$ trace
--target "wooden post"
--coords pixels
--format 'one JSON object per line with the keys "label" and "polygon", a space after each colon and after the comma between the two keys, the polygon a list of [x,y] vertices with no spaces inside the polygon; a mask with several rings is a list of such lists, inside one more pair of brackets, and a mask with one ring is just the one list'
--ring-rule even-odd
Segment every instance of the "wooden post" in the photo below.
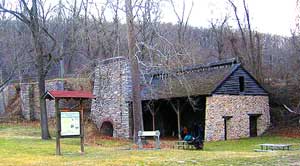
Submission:
{"label": "wooden post", "polygon": [[178,100],[176,100],[176,107],[172,102],[172,100],[170,103],[174,111],[176,112],[177,116],[177,121],[178,135],[178,139],[180,140],[184,138],[181,138],[180,129],[181,124],[180,123],[180,101]]}
{"label": "wooden post", "polygon": [[153,111],[152,118],[152,126],[154,132],[155,130],[155,113]]}
{"label": "wooden post", "polygon": [[147,106],[152,116],[152,128],[154,132],[155,130],[155,113],[156,113],[154,104],[150,101],[151,102],[147,103]]}
{"label": "wooden post", "polygon": [[158,110],[159,110],[159,105],[156,109],[154,101],[151,101],[146,104],[152,116],[152,128],[154,132],[156,130],[155,121],[155,116]]}
{"label": "wooden post", "polygon": [[61,155],[60,141],[61,133],[61,116],[59,108],[59,100],[57,99],[55,99],[55,103],[56,119],[56,155]]}
{"label": "wooden post", "polygon": [[177,116],[177,120],[178,130],[178,139],[181,140],[180,127],[180,111],[179,109],[177,113],[176,111]]}
{"label": "wooden post", "polygon": [[82,99],[80,99],[80,132],[81,146],[81,153],[84,153],[84,122],[83,118],[84,120],[83,115],[83,106]]}

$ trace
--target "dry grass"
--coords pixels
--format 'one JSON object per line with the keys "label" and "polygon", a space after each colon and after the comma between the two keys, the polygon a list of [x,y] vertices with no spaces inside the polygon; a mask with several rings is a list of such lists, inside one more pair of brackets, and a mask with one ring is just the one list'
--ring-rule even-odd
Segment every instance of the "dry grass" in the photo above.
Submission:
{"label": "dry grass", "polygon": [[[130,141],[124,140],[101,138],[95,135],[95,141],[89,142],[86,146],[86,154],[80,155],[79,150],[80,148],[78,139],[62,139],[62,156],[55,156],[55,139],[44,141],[40,139],[40,131],[38,123],[32,123],[30,124],[25,123],[21,124],[0,124],[0,165],[11,165],[15,166],[34,165],[47,165],[51,166],[68,165],[153,165],[299,165],[300,150],[268,152],[262,153],[254,152],[253,149],[259,148],[257,144],[264,143],[291,143],[295,145],[294,148],[299,148],[300,143],[299,139],[279,137],[261,137],[250,139],[246,139],[205,143],[205,147],[203,151],[198,151],[174,150],[169,147],[158,150],[132,150],[133,145]],[[162,141],[166,145],[172,145],[174,141]]]}

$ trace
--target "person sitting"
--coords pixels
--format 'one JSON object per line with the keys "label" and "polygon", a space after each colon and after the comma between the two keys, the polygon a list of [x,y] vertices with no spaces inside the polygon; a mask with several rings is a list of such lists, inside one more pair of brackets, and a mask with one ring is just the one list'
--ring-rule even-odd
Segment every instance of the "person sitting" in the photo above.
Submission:
{"label": "person sitting", "polygon": [[199,150],[203,149],[203,142],[201,138],[201,136],[199,136],[195,138],[189,133],[184,137],[184,141],[185,141],[189,144],[194,145],[195,148]]}
{"label": "person sitting", "polygon": [[188,133],[188,131],[187,127],[184,127],[182,131],[181,132],[181,137],[183,140]]}
{"label": "person sitting", "polygon": [[185,135],[187,136],[184,137],[184,141],[187,141],[189,144],[192,140],[193,142],[194,137],[189,133]]}
{"label": "person sitting", "polygon": [[200,134],[198,137],[194,138],[192,142],[196,149],[201,150],[203,149],[204,143],[203,145],[203,141]]}

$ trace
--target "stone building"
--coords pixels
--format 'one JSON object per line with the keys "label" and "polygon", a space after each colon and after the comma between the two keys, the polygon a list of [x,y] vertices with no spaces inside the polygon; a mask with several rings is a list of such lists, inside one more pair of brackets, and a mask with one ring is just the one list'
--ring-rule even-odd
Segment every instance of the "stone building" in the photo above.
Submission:
{"label": "stone building", "polygon": [[[17,83],[13,83],[6,86],[0,94],[0,114],[6,112],[8,108],[17,103],[20,108],[22,117],[27,120],[40,120],[40,111],[39,96],[38,83],[33,81],[27,81],[29,82]],[[67,78],[61,79],[60,78],[56,79],[46,80],[45,87],[46,90],[80,90],[91,91],[92,87],[91,84],[90,79],[86,78]],[[48,117],[51,118],[55,117],[55,112],[54,101],[47,101],[46,104]],[[87,102],[85,105],[88,108],[85,108],[89,110],[91,104]],[[16,109],[15,107],[10,109]]]}
{"label": "stone building", "polygon": [[[234,60],[227,60],[227,61],[205,65],[186,66],[175,70],[143,70],[141,78],[141,83],[142,89],[141,93],[143,109],[144,130],[160,130],[162,136],[174,136],[178,135],[178,118],[180,128],[187,127],[195,135],[202,135],[205,141],[233,139],[260,135],[270,126],[269,102],[268,93],[256,80],[253,76],[238,63]],[[94,94],[98,98],[92,102],[91,116],[103,134],[110,135],[116,137],[130,138],[132,135],[132,129],[131,88],[131,82],[129,66],[127,59],[120,57],[100,62],[95,71]]]}
{"label": "stone building", "polygon": [[[38,86],[37,82],[30,82],[26,83],[22,83],[18,85],[20,85],[20,93],[22,113],[23,117],[27,120],[31,120],[40,119],[40,114],[39,93]],[[54,79],[56,80],[47,80],[46,83],[46,90],[63,90],[64,85],[64,81],[59,79]],[[48,117],[53,118],[51,117],[55,117],[55,112],[54,101],[53,101],[46,102],[46,104]]]}
{"label": "stone building", "polygon": [[129,109],[130,99],[130,92],[131,87],[130,80],[131,79],[130,75],[129,66],[126,59],[121,57],[119,58],[109,59],[105,61],[100,63],[97,67],[95,71],[95,76],[93,93],[97,98],[92,101],[91,112],[92,118],[102,134],[105,134],[110,136],[127,138],[131,137],[131,117]]}

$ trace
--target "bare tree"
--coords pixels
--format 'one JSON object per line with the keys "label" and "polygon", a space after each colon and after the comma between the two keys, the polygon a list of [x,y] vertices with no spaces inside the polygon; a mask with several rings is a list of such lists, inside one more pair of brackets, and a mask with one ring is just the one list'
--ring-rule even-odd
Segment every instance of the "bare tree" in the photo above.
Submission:
{"label": "bare tree", "polygon": [[73,3],[67,1],[67,5],[66,8],[70,13],[71,17],[70,19],[71,23],[70,23],[71,25],[68,39],[70,40],[69,43],[70,44],[69,51],[67,54],[68,55],[68,59],[66,63],[67,65],[66,72],[68,73],[72,73],[72,65],[74,58],[77,55],[78,51],[79,44],[77,40],[80,29],[79,25],[80,19],[80,14],[82,10],[83,6],[83,0],[77,1],[79,0],[74,0]]}
{"label": "bare tree", "polygon": [[218,60],[222,60],[224,58],[225,46],[226,39],[225,39],[227,34],[226,33],[226,26],[228,18],[228,16],[225,16],[223,20],[220,23],[218,20],[214,22],[212,21],[210,22],[211,26],[211,27],[215,41],[216,45],[215,43],[216,46],[215,46],[217,50],[218,56],[217,55]]}
{"label": "bare tree", "polygon": [[[299,86],[300,82],[300,69],[299,71],[300,63],[300,16],[300,1],[298,0],[296,2],[296,6],[297,12],[295,18],[295,28],[291,30],[292,35],[291,40],[292,49],[290,50],[293,50],[292,56],[288,58],[286,56],[286,60],[289,59],[293,62],[288,63],[290,67],[291,65],[292,67],[292,80],[294,83],[292,84],[297,85],[293,88],[293,95],[286,101],[283,103],[287,103],[287,101],[290,105],[294,105],[295,106],[291,108],[289,107],[285,104],[283,104],[283,107],[289,112],[295,115],[300,116],[300,101],[299,99],[300,95],[300,90]],[[292,102],[293,100],[293,98],[297,98],[296,101],[298,102]],[[290,89],[292,87],[291,85]]]}
{"label": "bare tree", "polygon": [[241,51],[236,50],[238,49],[234,39],[232,39],[232,46],[235,52],[242,63],[249,64],[250,66],[250,70],[256,77],[259,81],[263,81],[262,72],[261,73],[262,67],[262,47],[260,41],[260,34],[257,32],[253,31],[251,24],[250,18],[250,14],[249,9],[247,5],[246,0],[243,0],[243,8],[245,16],[246,23],[245,24],[246,28],[244,28],[238,14],[238,9],[233,0],[228,0],[233,9],[237,24],[238,24],[239,30],[241,35],[242,41]]}
{"label": "bare tree", "polygon": [[112,37],[115,43],[114,45],[113,43],[113,56],[120,56],[120,47],[121,43],[120,34],[120,20],[119,16],[120,6],[120,0],[115,0],[115,3],[110,3],[110,7],[113,11],[114,12],[113,21],[113,26]]}
{"label": "bare tree", "polygon": [[[46,17],[45,15],[41,16],[39,14],[39,10],[38,5],[43,3],[37,0],[33,0],[30,2],[31,6],[30,8],[29,3],[24,0],[20,0],[20,6],[22,6],[22,13],[16,10],[12,10],[5,8],[1,3],[0,8],[0,12],[6,12],[11,14],[26,25],[30,29],[32,37],[35,53],[35,58],[38,78],[39,98],[40,98],[39,103],[40,104],[41,120],[42,139],[49,139],[50,137],[48,126],[48,120],[45,100],[42,98],[45,92],[45,79],[48,72],[53,62],[53,58],[52,53],[54,50],[56,45],[56,41],[53,37],[43,25],[44,25]],[[46,38],[50,38],[53,44],[48,51],[46,45]]]}
{"label": "bare tree", "polygon": [[153,47],[155,44],[155,40],[157,37],[156,31],[157,31],[160,22],[160,2],[156,0],[144,0],[144,5],[140,11],[139,16],[137,19],[138,26],[137,27],[137,33],[138,47],[139,57],[140,61],[146,62],[147,61],[152,61],[153,59],[152,51],[146,48]]}
{"label": "bare tree", "polygon": [[[64,15],[65,17],[64,10],[64,6],[62,0],[59,0],[59,2],[57,8],[57,27],[61,30],[56,34],[60,34],[56,38],[58,42],[59,47],[58,48],[58,53],[61,58],[59,61],[60,66],[59,75],[62,78],[64,78],[65,73],[65,69],[64,65],[65,65],[64,57],[63,57],[65,53],[64,51],[65,31],[62,29],[66,29],[62,26],[65,26],[65,20]],[[59,33],[60,32],[62,33]]]}
{"label": "bare tree", "polygon": [[141,93],[140,80],[140,76],[139,65],[138,60],[135,53],[135,46],[136,42],[135,33],[134,16],[133,11],[134,13],[134,7],[132,1],[133,0],[125,0],[126,17],[127,31],[128,49],[128,53],[131,69],[132,90],[132,100],[133,112],[134,134],[133,138],[134,142],[138,141],[138,131],[143,131],[143,122],[142,109],[140,91]]}
{"label": "bare tree", "polygon": [[184,48],[185,35],[187,30],[188,24],[190,18],[194,3],[192,1],[192,3],[191,7],[186,16],[186,4],[185,0],[182,1],[182,5],[183,5],[181,13],[181,15],[177,9],[176,10],[175,4],[173,0],[170,0],[170,2],[172,6],[175,16],[176,14],[177,20],[177,27],[178,25],[177,34],[177,52],[181,54],[183,54],[186,52]]}

